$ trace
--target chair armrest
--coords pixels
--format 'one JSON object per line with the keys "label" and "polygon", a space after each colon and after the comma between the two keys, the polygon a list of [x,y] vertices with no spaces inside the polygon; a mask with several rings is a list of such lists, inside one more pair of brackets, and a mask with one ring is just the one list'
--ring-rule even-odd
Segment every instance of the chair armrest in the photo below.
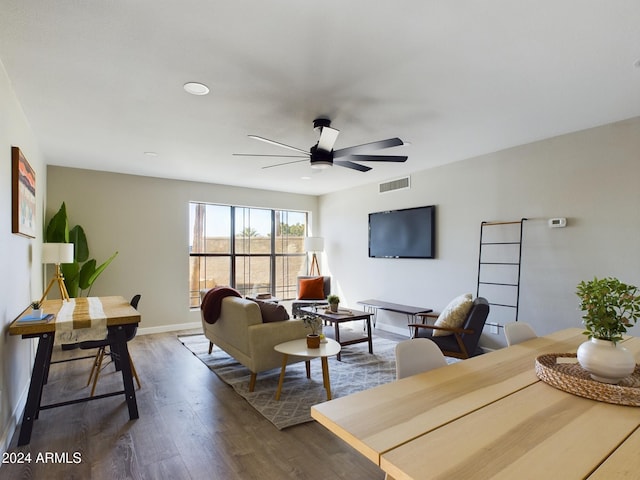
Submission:
{"label": "chair armrest", "polygon": [[451,332],[460,334],[464,333],[465,334],[471,334],[475,331],[461,328],[439,326],[423,324],[409,324],[408,327],[421,328],[426,328],[434,330],[450,331]]}
{"label": "chair armrest", "polygon": [[416,314],[416,316],[421,318],[423,324],[427,324],[428,319],[436,319],[439,317],[439,313],[429,312],[427,313],[420,313]]}

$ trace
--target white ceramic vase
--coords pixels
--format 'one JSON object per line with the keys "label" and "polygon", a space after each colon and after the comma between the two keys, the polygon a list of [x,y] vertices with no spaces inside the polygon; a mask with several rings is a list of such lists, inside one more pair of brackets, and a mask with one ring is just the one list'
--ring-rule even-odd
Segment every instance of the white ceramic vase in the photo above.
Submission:
{"label": "white ceramic vase", "polygon": [[581,344],[577,351],[577,359],[582,368],[589,372],[592,379],[604,383],[615,384],[624,378],[632,374],[635,368],[635,360],[632,354],[622,346],[615,344],[610,341],[593,338],[588,341]]}

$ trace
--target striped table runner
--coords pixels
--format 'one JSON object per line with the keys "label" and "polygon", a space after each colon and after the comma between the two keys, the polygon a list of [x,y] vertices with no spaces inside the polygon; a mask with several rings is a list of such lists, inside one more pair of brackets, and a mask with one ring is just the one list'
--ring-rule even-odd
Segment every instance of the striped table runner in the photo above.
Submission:
{"label": "striped table runner", "polygon": [[56,332],[55,343],[73,343],[85,341],[102,340],[106,338],[107,334],[107,321],[101,301],[98,297],[89,297],[85,298],[73,298],[63,304],[56,317]]}

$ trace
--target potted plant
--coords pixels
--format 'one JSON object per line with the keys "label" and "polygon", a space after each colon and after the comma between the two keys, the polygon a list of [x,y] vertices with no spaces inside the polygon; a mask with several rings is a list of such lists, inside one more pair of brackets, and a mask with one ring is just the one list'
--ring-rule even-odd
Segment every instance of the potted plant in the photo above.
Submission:
{"label": "potted plant", "polygon": [[576,292],[580,299],[580,307],[583,312],[583,324],[586,330],[582,333],[588,336],[590,340],[580,345],[577,352],[578,361],[583,368],[588,371],[593,379],[606,383],[615,383],[633,373],[635,366],[635,360],[632,354],[619,344],[628,328],[634,325],[640,316],[640,296],[638,292],[638,287],[625,284],[616,278],[608,277],[601,279],[595,278],[589,281],[582,281],[578,284]]}
{"label": "potted plant", "polygon": [[329,295],[327,298],[327,302],[329,303],[330,309],[333,313],[338,311],[338,305],[340,301],[340,298],[336,295]]}
{"label": "potted plant", "polygon": [[41,301],[36,300],[30,303],[30,305],[32,309],[32,316],[35,317],[42,317]]}
{"label": "potted plant", "polygon": [[117,251],[103,263],[98,265],[94,258],[89,258],[89,249],[86,235],[82,226],[78,225],[70,228],[65,203],[63,202],[57,213],[50,219],[45,232],[46,241],[52,243],[74,243],[74,262],[60,265],[65,285],[70,297],[78,297],[82,295],[82,291],[85,290],[88,297],[95,281],[113,260],[118,255]]}
{"label": "potted plant", "polygon": [[305,326],[311,330],[311,333],[307,335],[307,348],[319,348],[320,344],[320,333],[322,330],[322,322],[320,318],[315,316],[308,315],[304,315],[302,318]]}

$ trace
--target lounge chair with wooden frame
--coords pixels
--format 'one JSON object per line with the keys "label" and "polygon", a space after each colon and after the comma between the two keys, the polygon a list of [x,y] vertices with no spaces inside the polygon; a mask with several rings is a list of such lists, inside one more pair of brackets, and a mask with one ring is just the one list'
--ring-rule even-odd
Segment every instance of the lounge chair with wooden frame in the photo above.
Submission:
{"label": "lounge chair with wooden frame", "polygon": [[[428,338],[436,343],[445,356],[464,359],[481,354],[482,350],[478,346],[479,341],[487,318],[489,313],[489,305],[487,300],[482,297],[478,297],[474,301],[472,306],[463,323],[459,328],[430,325],[425,322],[429,318],[437,318],[438,314],[428,313],[420,313],[416,315],[423,318],[423,323],[410,324],[410,327],[414,328],[414,338],[419,337]],[[448,331],[453,333],[451,335],[443,336],[433,336],[432,334],[435,330]]]}

